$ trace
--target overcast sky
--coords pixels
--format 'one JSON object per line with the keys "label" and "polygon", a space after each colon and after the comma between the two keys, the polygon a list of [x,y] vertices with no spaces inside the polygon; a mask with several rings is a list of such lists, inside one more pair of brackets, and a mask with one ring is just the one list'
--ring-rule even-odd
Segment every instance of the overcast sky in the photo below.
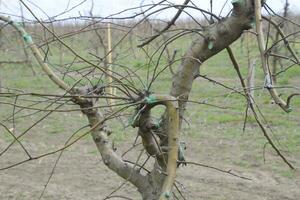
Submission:
{"label": "overcast sky", "polygon": [[[33,11],[39,18],[44,19],[48,19],[47,15],[51,17],[61,13],[83,2],[81,5],[69,12],[61,16],[63,18],[73,16],[83,15],[87,15],[91,7],[91,0],[28,0],[24,0],[25,3],[30,6]],[[127,8],[138,6],[142,3],[145,5],[152,2],[157,2],[160,0],[94,0],[94,8],[93,12],[95,16],[99,16],[104,17],[109,15],[123,10]],[[3,15],[3,13],[16,15],[20,15],[20,4],[18,0],[0,0],[0,11]],[[268,5],[269,5],[276,11],[282,11],[285,0],[267,0]],[[300,0],[289,0],[290,6],[290,10],[294,12],[300,13]],[[215,0],[214,1],[213,10],[218,15],[223,5],[226,0]],[[209,0],[195,0],[192,2],[200,2],[196,5],[203,9],[209,10]],[[170,9],[165,12],[156,17],[170,18],[175,13],[175,9]],[[227,0],[228,2],[225,6],[223,13],[224,16],[230,10],[231,6],[230,0]],[[28,11],[24,8],[25,17],[32,19],[32,17]],[[170,0],[170,2],[181,4],[185,1],[183,0]],[[127,12],[126,15],[132,14],[141,10],[139,8],[138,10]],[[45,13],[41,12],[44,11]]]}

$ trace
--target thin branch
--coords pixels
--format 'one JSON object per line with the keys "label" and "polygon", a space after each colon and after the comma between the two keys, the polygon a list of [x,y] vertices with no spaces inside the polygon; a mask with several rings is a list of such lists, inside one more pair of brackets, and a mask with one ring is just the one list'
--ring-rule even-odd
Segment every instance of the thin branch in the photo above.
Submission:
{"label": "thin branch", "polygon": [[[252,111],[255,119],[262,131],[265,137],[277,154],[291,169],[294,169],[293,165],[289,162],[281,152],[276,146],[273,141],[270,137],[267,131],[259,119],[254,107],[250,100],[251,98],[251,94],[250,96],[247,90],[246,85],[242,76],[241,71],[240,73],[240,68],[238,64],[230,47],[226,47],[227,51],[237,73],[244,90],[245,96],[246,94],[248,104]],[[252,99],[253,101],[255,100],[253,99]]]}
{"label": "thin branch", "polygon": [[185,0],[183,4],[183,6],[178,7],[178,10],[174,17],[173,16],[172,20],[167,23],[167,26],[166,26],[160,31],[155,35],[153,36],[149,39],[142,43],[143,44],[138,45],[138,47],[142,47],[148,44],[152,41],[158,37],[166,31],[173,25],[174,25],[177,19],[178,19],[182,12],[184,8],[184,6],[185,6],[191,1],[189,0]]}
{"label": "thin branch", "polygon": [[199,166],[211,169],[224,173],[237,177],[242,179],[249,180],[253,180],[250,178],[238,175],[234,173],[233,173],[231,169],[229,170],[225,170],[215,167],[204,164],[199,163],[195,162],[187,161],[185,161],[183,162],[187,164]]}
{"label": "thin branch", "polygon": [[265,76],[265,86],[268,90],[275,103],[279,105],[285,112],[289,112],[291,111],[290,109],[284,100],[280,98],[277,92],[273,87],[273,83],[272,82],[270,69],[268,67],[267,62],[267,58],[265,54],[265,44],[262,25],[261,5],[261,0],[255,0],[255,19],[256,25],[257,39],[261,57],[262,66]]}

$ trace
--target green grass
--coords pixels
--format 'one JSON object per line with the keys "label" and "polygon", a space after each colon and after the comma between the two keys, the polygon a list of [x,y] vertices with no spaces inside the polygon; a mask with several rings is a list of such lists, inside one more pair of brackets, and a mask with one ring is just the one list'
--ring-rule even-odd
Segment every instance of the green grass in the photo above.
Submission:
{"label": "green grass", "polygon": [[[257,125],[250,110],[245,133],[242,129],[245,115],[246,102],[244,97],[220,86],[200,78],[194,81],[190,99],[197,101],[204,101],[209,104],[227,107],[227,109],[219,109],[215,107],[190,103],[187,108],[185,118],[191,124],[184,123],[183,132],[192,138],[205,139],[211,139],[222,138],[239,142],[240,147],[246,149],[250,146],[254,148],[253,155],[260,153],[266,141]],[[293,112],[286,114],[277,106],[272,103],[268,92],[264,89],[255,90],[255,98],[256,102],[272,128],[272,138],[293,155],[299,155],[300,149],[300,98],[294,98],[292,102]],[[34,68],[38,75],[34,77],[27,65],[1,65],[0,70],[0,77],[3,86],[17,89],[27,92],[46,93],[50,94],[63,93],[48,78],[35,62],[33,62]],[[152,47],[147,47],[149,55],[145,55],[142,50],[136,49],[134,53],[122,57],[122,52],[129,44],[125,43],[123,49],[115,50],[121,55],[115,60],[118,73],[133,75],[120,66],[124,65],[133,70],[142,80],[147,85],[147,73],[148,67],[150,72],[149,76],[151,80],[158,56]],[[78,112],[69,112],[65,115],[60,113],[53,114],[31,131],[35,134],[45,134],[54,137],[62,134],[69,135],[87,123],[86,119]],[[229,87],[241,89],[241,85],[226,51],[222,52],[205,62],[200,69],[200,73],[221,82]],[[75,61],[72,53],[64,48],[63,67],[59,65],[60,59],[58,55],[60,51],[57,43],[51,43],[48,62],[55,66],[55,71],[63,72],[70,70],[84,69],[91,66],[80,62],[79,58],[75,59],[77,63],[68,68],[69,64]],[[72,44],[71,39],[66,39],[67,44],[71,46],[83,57],[95,64],[99,61],[88,52],[94,53],[87,35],[83,34],[77,37]],[[113,131],[112,139],[119,143],[127,139],[129,134],[136,134],[136,130],[129,127],[125,129],[118,120],[113,120],[108,123]],[[151,91],[157,93],[169,93],[172,79],[168,67],[152,85]],[[279,85],[286,85],[299,86],[300,67],[294,67],[278,76]],[[247,57],[246,50],[241,51],[241,43],[239,39],[231,46],[241,67],[241,71],[244,77],[247,75]],[[23,131],[48,112],[40,112],[40,113],[16,120],[19,132]],[[170,49],[178,49],[177,60],[183,55],[191,41],[190,37],[185,37],[169,45]],[[98,82],[105,82],[99,70],[96,69],[95,74],[90,80],[83,78],[79,84],[94,84]],[[259,61],[257,61],[255,78],[256,86],[263,88],[264,78]],[[4,119],[11,115],[13,107],[0,104],[0,119]],[[22,52],[17,50],[1,54],[1,60],[12,60],[13,56],[20,55],[20,61],[23,56]],[[66,76],[65,81],[73,85],[85,72],[82,70],[82,74],[76,73],[72,74],[75,80]],[[245,168],[251,167],[251,161],[241,159],[232,163]],[[250,41],[251,57],[258,59],[257,45]],[[285,99],[295,89],[279,89]],[[143,90],[143,86],[136,77],[131,77],[134,84],[138,89]],[[157,70],[161,71],[167,62],[164,55]],[[154,116],[159,117],[164,110],[162,107],[153,111]],[[279,171],[280,176],[291,177],[290,171]],[[0,137],[8,142],[12,139],[2,132]],[[14,102],[13,98],[0,97],[0,101]],[[24,110],[16,115],[21,117],[33,111]],[[35,108],[45,108],[49,103],[42,103],[35,106]],[[30,104],[26,100],[20,99],[18,104],[25,105]],[[65,105],[60,109],[74,109],[74,106]],[[132,116],[133,109],[125,112],[126,116]],[[179,59],[173,66],[174,71],[180,63]],[[262,156],[255,157],[250,159],[262,159]],[[153,56],[154,60],[150,61],[148,56]],[[43,100],[32,97],[31,100]],[[11,125],[11,121],[5,122]],[[125,123],[129,120],[125,118]]]}
{"label": "green grass", "polygon": [[290,170],[285,170],[287,171],[281,171],[279,172],[281,176],[288,178],[290,178],[290,179],[294,177],[295,172]]}

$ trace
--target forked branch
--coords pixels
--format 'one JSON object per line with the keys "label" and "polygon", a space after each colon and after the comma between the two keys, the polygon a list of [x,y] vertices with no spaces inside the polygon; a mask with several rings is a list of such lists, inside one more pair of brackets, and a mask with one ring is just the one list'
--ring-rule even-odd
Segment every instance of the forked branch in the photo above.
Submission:
{"label": "forked branch", "polygon": [[148,97],[146,97],[146,101],[150,106],[163,105],[166,107],[167,121],[166,119],[167,126],[166,135],[167,133],[168,142],[167,149],[168,149],[166,173],[167,175],[163,183],[161,194],[159,200],[166,200],[170,198],[171,194],[171,190],[175,181],[176,176],[177,162],[178,154],[179,132],[179,117],[178,104],[177,99],[169,95],[151,95]]}
{"label": "forked branch", "polygon": [[[106,121],[104,117],[95,105],[95,100],[101,92],[101,88],[92,89],[71,87],[60,78],[48,65],[44,60],[42,54],[33,41],[31,37],[20,24],[13,21],[6,17],[0,16],[0,20],[1,20],[10,24],[20,33],[25,42],[31,50],[43,70],[52,81],[60,88],[70,93],[72,100],[80,106],[82,111],[88,118],[90,127],[92,127],[91,131],[93,139],[103,159],[103,161],[109,168],[120,176],[128,181],[138,188],[138,190],[142,193],[148,190],[149,184],[147,176],[140,173],[141,172],[132,165],[122,160],[122,159],[113,149],[107,136],[111,133],[104,122]],[[167,200],[171,195],[171,190],[175,182],[177,165],[178,145],[178,139],[179,135],[178,130],[179,122],[178,103],[176,98],[168,95],[151,95],[146,97],[141,101],[137,101],[136,103],[146,105],[151,109],[157,105],[162,105],[166,106],[167,116],[167,127],[166,132],[168,136],[168,144],[167,146],[168,154],[162,156],[167,159],[167,162],[162,169],[166,169],[166,176],[160,189],[160,200]],[[87,95],[92,95],[88,92],[95,90],[93,94],[96,93],[95,98],[83,98]]]}
{"label": "forked branch", "polygon": [[62,79],[60,79],[44,60],[41,53],[37,47],[34,43],[31,37],[24,29],[20,24],[9,19],[3,16],[0,16],[0,20],[1,20],[10,24],[20,33],[25,42],[29,47],[40,65],[49,78],[58,86],[62,89],[72,94],[76,94],[71,98],[82,108],[83,108],[83,112],[87,115],[89,121],[92,128],[92,135],[98,149],[101,154],[105,164],[114,171],[120,176],[128,180],[137,187],[139,186],[143,186],[146,178],[131,166],[124,162],[113,150],[109,145],[109,141],[106,135],[110,132],[105,127],[103,118],[101,114],[97,109],[93,107],[94,103],[94,99],[88,98],[85,99],[76,95],[87,95],[85,94],[81,93],[85,91],[79,89],[69,87]]}
{"label": "forked branch", "polygon": [[271,73],[267,63],[267,58],[265,50],[265,42],[263,32],[262,23],[261,6],[262,8],[261,1],[262,0],[255,0],[255,21],[256,25],[257,39],[261,58],[262,66],[265,76],[265,88],[267,88],[269,92],[275,103],[281,107],[285,112],[289,112],[291,111],[291,107],[281,98],[279,96],[277,91],[274,87],[274,86],[272,82]]}

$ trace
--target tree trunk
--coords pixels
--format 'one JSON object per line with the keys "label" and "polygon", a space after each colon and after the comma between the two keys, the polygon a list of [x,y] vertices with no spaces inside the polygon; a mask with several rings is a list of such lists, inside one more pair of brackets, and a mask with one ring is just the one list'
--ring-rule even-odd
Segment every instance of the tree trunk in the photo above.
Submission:
{"label": "tree trunk", "polygon": [[[231,16],[224,20],[222,20],[205,28],[202,36],[193,41],[185,56],[184,56],[176,74],[174,75],[170,93],[170,95],[179,99],[179,103],[180,127],[184,111],[192,85],[193,81],[199,73],[199,66],[206,60],[223,50],[240,37],[243,31],[251,28],[251,22],[253,22],[254,17],[254,6],[253,1],[249,0],[233,2],[234,8]],[[161,185],[162,178],[164,178],[165,174],[156,174],[150,183],[151,186],[148,193],[142,193],[144,200],[151,200],[158,199],[156,187]],[[159,134],[160,142],[160,147],[168,146],[168,137],[166,133],[168,130],[167,124],[168,120],[165,113],[162,118],[162,134]],[[156,165],[155,166],[151,173],[154,173],[162,166]],[[140,128],[142,132],[151,132],[146,130],[145,126]],[[170,196],[165,199],[171,198],[171,193]],[[148,144],[150,143],[144,142]]]}

